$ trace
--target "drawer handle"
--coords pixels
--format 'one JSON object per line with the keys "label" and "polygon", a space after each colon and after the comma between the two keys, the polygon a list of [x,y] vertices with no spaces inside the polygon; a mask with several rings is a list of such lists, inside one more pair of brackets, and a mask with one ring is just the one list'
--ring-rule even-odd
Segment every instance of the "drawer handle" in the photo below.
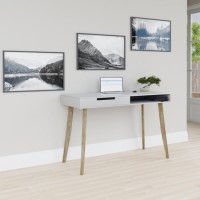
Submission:
{"label": "drawer handle", "polygon": [[97,98],[97,101],[108,100],[114,100],[116,98],[114,97],[105,97],[103,98]]}

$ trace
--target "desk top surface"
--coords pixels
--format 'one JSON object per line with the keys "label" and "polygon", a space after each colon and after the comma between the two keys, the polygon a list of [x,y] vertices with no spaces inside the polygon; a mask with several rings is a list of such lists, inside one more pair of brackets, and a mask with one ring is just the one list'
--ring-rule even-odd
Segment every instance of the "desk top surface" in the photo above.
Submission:
{"label": "desk top surface", "polygon": [[170,93],[160,92],[153,91],[151,92],[132,92],[128,91],[130,92],[114,93],[65,93],[60,95],[62,96],[78,98],[96,98],[113,97],[124,97],[137,96],[141,96],[158,95],[165,95]]}
{"label": "desk top surface", "polygon": [[115,93],[111,94],[111,93],[107,94],[103,93],[82,93],[76,94],[78,93],[72,93],[70,94],[66,93],[61,95],[61,103],[66,106],[69,106],[80,109],[89,108],[113,107],[126,106],[140,104],[145,104],[162,102],[171,100],[170,99],[170,95],[169,93],[157,92],[125,92],[121,93]]}

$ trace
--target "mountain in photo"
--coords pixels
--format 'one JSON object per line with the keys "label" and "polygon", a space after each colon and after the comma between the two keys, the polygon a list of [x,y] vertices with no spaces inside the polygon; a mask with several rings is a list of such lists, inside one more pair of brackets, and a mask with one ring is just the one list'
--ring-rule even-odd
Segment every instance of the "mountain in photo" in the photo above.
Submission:
{"label": "mountain in photo", "polygon": [[78,45],[78,63],[79,69],[114,69],[118,68],[118,67],[112,64],[102,53],[87,40],[82,40]]}
{"label": "mountain in photo", "polygon": [[36,67],[36,71],[38,74],[43,67],[38,67],[37,69]]}
{"label": "mountain in photo", "polygon": [[52,73],[59,74],[63,74],[63,60],[61,60],[54,62],[55,63],[48,64],[44,67],[40,69],[40,73]]}
{"label": "mountain in photo", "polygon": [[108,64],[110,64],[110,62],[103,56],[101,52],[88,41],[86,40],[82,40],[78,45],[78,50],[84,53],[85,54],[89,55],[93,61],[101,63],[105,63],[104,62]]}
{"label": "mountain in photo", "polygon": [[110,63],[118,66],[125,66],[125,59],[117,54],[109,54],[104,57],[108,58],[106,59],[109,60]]}
{"label": "mountain in photo", "polygon": [[49,60],[46,64],[47,65],[48,64],[55,63],[55,62],[63,60],[63,55],[59,55],[61,56],[58,56],[55,58]]}
{"label": "mountain in photo", "polygon": [[170,38],[170,25],[169,25],[164,28],[158,28],[156,34],[158,36],[165,38]]}
{"label": "mountain in photo", "polygon": [[15,58],[10,57],[10,59],[14,61],[15,62],[28,67],[29,68],[34,69],[39,67],[43,67],[45,65],[41,60],[37,59],[32,59],[24,57],[24,58],[15,57]]}
{"label": "mountain in photo", "polygon": [[36,73],[36,70],[28,68],[27,66],[20,64],[10,59],[5,58],[4,63],[4,73],[7,74],[21,74]]}

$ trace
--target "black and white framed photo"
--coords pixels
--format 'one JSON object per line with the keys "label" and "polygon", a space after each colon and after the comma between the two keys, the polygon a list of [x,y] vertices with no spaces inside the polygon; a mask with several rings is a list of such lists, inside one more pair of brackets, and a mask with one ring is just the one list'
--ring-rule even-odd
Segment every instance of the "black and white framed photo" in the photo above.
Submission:
{"label": "black and white framed photo", "polygon": [[125,36],[111,35],[97,34],[77,33],[77,69],[80,70],[124,70],[125,68]]}
{"label": "black and white framed photo", "polygon": [[64,90],[64,52],[49,52],[27,51],[3,51],[3,92],[16,92],[39,91],[51,91]]}
{"label": "black and white framed photo", "polygon": [[145,18],[131,17],[131,50],[140,51],[152,51],[167,52],[171,52],[171,21],[165,20],[151,19]]}

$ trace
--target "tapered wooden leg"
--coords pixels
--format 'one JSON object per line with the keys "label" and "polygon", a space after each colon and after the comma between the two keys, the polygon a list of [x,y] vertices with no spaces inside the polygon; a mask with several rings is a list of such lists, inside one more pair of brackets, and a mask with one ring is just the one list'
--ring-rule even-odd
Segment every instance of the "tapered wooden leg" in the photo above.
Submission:
{"label": "tapered wooden leg", "polygon": [[67,122],[66,135],[64,147],[63,158],[63,163],[65,163],[67,158],[68,151],[69,145],[71,134],[72,126],[73,116],[73,112],[74,108],[72,107],[68,107],[68,115]]}
{"label": "tapered wooden leg", "polygon": [[87,117],[87,109],[83,109],[82,124],[82,143],[81,158],[81,164],[80,171],[80,175],[84,175],[84,169],[85,157],[85,153],[86,137],[86,133]]}
{"label": "tapered wooden leg", "polygon": [[141,113],[142,127],[142,149],[145,149],[145,131],[144,118],[144,106],[142,103],[141,108]]}
{"label": "tapered wooden leg", "polygon": [[163,107],[163,103],[158,103],[159,115],[160,121],[160,125],[162,136],[163,143],[165,151],[166,157],[167,158],[169,158],[168,148],[167,139],[165,126],[164,115]]}

